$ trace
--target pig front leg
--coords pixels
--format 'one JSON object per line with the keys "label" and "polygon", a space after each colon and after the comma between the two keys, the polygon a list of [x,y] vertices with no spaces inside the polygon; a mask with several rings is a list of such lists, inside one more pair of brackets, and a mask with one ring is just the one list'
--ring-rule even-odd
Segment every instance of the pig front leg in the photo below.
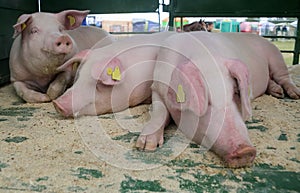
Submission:
{"label": "pig front leg", "polygon": [[17,81],[13,83],[13,85],[15,89],[18,96],[19,96],[27,102],[30,103],[38,103],[47,102],[51,101],[51,100],[48,95],[44,94],[29,88],[27,84],[23,82],[19,81]]}
{"label": "pig front leg", "polygon": [[48,88],[47,93],[51,100],[57,99],[56,98],[63,94],[67,87],[71,82],[72,81],[72,77],[71,72],[63,72],[59,74],[58,74],[56,78],[51,83]]}
{"label": "pig front leg", "polygon": [[138,139],[136,144],[136,148],[140,150],[150,151],[154,151],[157,147],[161,147],[163,143],[164,139],[163,138],[164,130],[165,126],[169,123],[170,116],[165,105],[162,101],[159,95],[155,92],[153,92],[152,95],[152,105],[151,118],[150,120],[143,129]]}

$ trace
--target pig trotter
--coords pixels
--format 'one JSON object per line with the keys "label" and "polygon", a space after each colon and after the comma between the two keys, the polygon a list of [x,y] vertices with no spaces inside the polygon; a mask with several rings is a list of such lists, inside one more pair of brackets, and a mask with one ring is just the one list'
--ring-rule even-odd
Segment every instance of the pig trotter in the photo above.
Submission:
{"label": "pig trotter", "polygon": [[67,72],[63,72],[58,75],[57,76],[55,80],[49,85],[47,92],[47,94],[50,98],[52,100],[56,99],[58,97],[63,94],[67,87],[71,82],[72,78],[71,73]]}
{"label": "pig trotter", "polygon": [[270,79],[268,83],[267,91],[266,92],[271,95],[277,98],[283,98],[284,96],[284,92],[281,86],[272,80]]}
{"label": "pig trotter", "polygon": [[59,84],[50,86],[49,87],[47,91],[47,95],[51,98],[49,99],[53,100],[60,96],[65,91],[66,87],[66,85]]}
{"label": "pig trotter", "polygon": [[256,155],[256,149],[253,147],[246,145],[240,145],[237,150],[233,152],[225,157],[225,161],[228,167],[233,168],[238,168],[250,166],[252,165]]}
{"label": "pig trotter", "polygon": [[283,83],[283,87],[286,92],[290,98],[291,97],[293,99],[300,99],[300,89],[297,88],[293,83],[289,82],[288,82],[284,84]]}
{"label": "pig trotter", "polygon": [[139,150],[144,151],[152,151],[156,150],[157,147],[161,147],[162,146],[164,141],[163,136],[163,129],[159,129],[159,130],[152,134],[148,135],[143,135],[141,134],[138,139],[136,144],[136,148]]}
{"label": "pig trotter", "polygon": [[161,100],[159,95],[155,92],[152,92],[152,111],[150,112],[151,116],[151,118],[149,122],[143,129],[137,141],[136,146],[137,149],[147,151],[152,151],[156,150],[157,147],[161,147],[163,145],[164,139],[163,137],[164,131],[165,126],[168,124],[170,119],[169,114],[166,107]]}

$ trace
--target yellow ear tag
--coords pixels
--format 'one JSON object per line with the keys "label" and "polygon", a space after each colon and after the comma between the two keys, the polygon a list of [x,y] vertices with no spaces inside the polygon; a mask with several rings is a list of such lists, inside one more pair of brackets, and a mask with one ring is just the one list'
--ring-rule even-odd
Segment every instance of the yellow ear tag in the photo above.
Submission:
{"label": "yellow ear tag", "polygon": [[73,26],[74,25],[76,21],[75,17],[74,17],[70,15],[68,16],[67,16],[69,20],[70,24],[70,26]]}
{"label": "yellow ear tag", "polygon": [[121,80],[121,75],[120,70],[118,66],[117,65],[112,73],[112,79],[115,80]]}
{"label": "yellow ear tag", "polygon": [[183,88],[181,84],[180,85],[179,83],[177,92],[176,96],[176,100],[178,103],[182,103],[185,102],[185,94],[183,90]]}
{"label": "yellow ear tag", "polygon": [[22,31],[28,26],[24,23],[22,23],[21,25],[21,29]]}
{"label": "yellow ear tag", "polygon": [[79,62],[74,62],[72,66],[72,70],[75,71],[76,71],[79,65]]}
{"label": "yellow ear tag", "polygon": [[113,73],[113,72],[112,68],[108,67],[110,68],[107,68],[107,73],[108,75],[112,75]]}

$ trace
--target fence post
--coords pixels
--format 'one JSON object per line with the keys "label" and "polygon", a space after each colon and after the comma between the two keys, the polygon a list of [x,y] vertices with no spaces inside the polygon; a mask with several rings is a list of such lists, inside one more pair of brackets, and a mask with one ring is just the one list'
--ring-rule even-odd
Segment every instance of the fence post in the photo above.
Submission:
{"label": "fence post", "polygon": [[295,42],[294,51],[293,65],[298,64],[299,64],[299,60],[300,48],[300,16],[298,16],[297,29]]}

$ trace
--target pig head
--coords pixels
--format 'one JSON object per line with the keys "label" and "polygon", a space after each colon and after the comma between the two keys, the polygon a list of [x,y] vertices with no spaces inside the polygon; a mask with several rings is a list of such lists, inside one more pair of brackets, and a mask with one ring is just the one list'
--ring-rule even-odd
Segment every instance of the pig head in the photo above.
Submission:
{"label": "pig head", "polygon": [[74,116],[102,114],[112,112],[117,112],[125,109],[128,107],[137,105],[148,99],[151,95],[151,89],[153,70],[160,43],[173,32],[166,32],[157,34],[136,36],[117,41],[107,46],[91,50],[88,52],[82,52],[72,58],[58,69],[69,71],[75,63],[81,62],[75,82],[72,87],[67,90],[64,94],[53,101],[56,110],[66,117]]}
{"label": "pig head", "polygon": [[[246,65],[237,60],[225,60],[224,63],[225,68],[221,69],[219,81],[211,78],[212,71],[208,70],[203,70],[202,67],[189,60],[185,63],[178,64],[172,74],[170,85],[167,92],[166,105],[172,117],[179,128],[187,137],[213,151],[222,158],[229,167],[240,167],[247,166],[252,164],[256,154],[256,150],[252,145],[248,136],[248,132],[244,120],[248,119],[251,115],[251,110],[249,93],[250,87],[249,72]],[[214,82],[218,82],[219,86]],[[155,92],[155,84],[153,89]]]}
{"label": "pig head", "polygon": [[[56,14],[48,13],[42,13],[24,14],[19,17],[17,22],[14,26],[15,31],[14,36],[15,39],[12,46],[10,54],[10,62],[11,80],[16,91],[19,96],[28,102],[46,102],[51,100],[62,94],[67,85],[71,82],[72,76],[69,72],[60,72],[56,69],[84,47],[82,42],[76,42],[73,40],[81,40],[80,37],[76,37],[76,31],[69,35],[67,30],[77,30],[80,26],[83,20],[90,11],[67,10]],[[85,37],[94,35],[98,32],[103,36],[107,36],[107,32],[103,35],[103,32],[94,30],[93,34],[83,33],[81,29],[78,35]],[[100,40],[99,36],[94,40],[86,47],[92,47],[96,42]]]}

